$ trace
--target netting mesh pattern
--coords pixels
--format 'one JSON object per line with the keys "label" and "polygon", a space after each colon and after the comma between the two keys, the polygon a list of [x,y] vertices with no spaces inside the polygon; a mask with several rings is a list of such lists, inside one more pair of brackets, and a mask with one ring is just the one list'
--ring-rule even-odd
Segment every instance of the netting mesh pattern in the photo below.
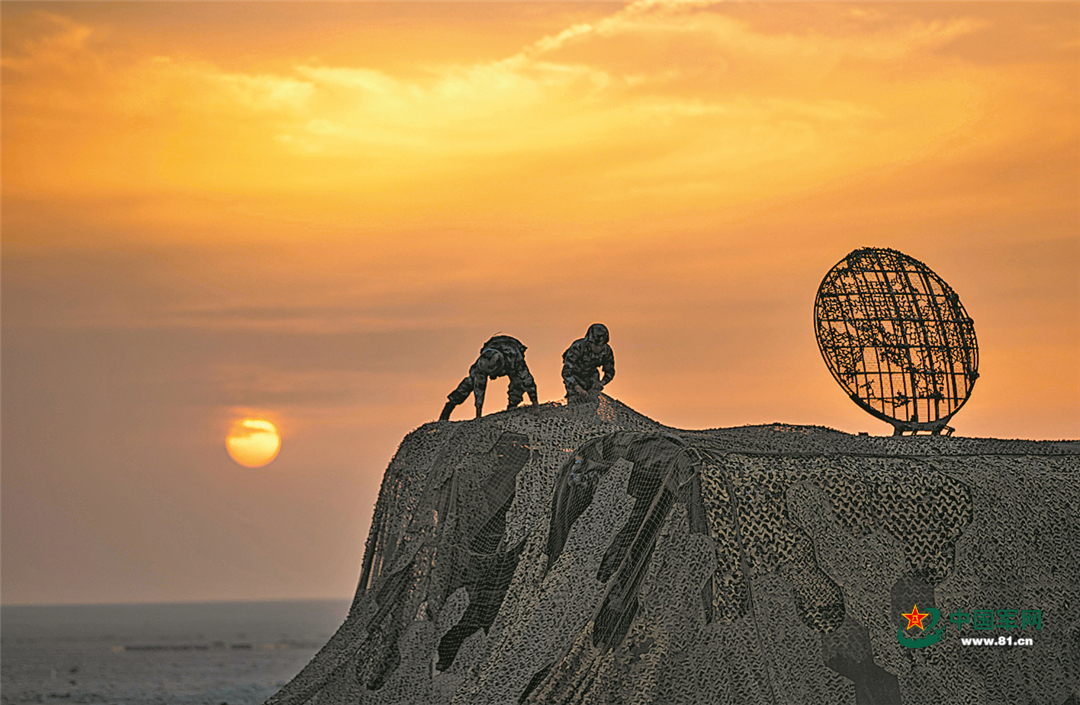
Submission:
{"label": "netting mesh pattern", "polygon": [[[1080,569],[1075,547],[1080,536],[1080,453],[1077,444],[935,437],[898,438],[854,437],[824,428],[782,425],[691,431],[667,429],[606,396],[597,404],[518,409],[474,421],[429,423],[405,437],[387,471],[370,531],[359,587],[348,619],[308,666],[267,704],[399,703],[463,705],[533,703],[829,703],[1063,703],[1080,690]],[[947,613],[989,609],[1040,609],[1044,621],[1030,648],[965,648],[954,634],[923,650],[904,647],[896,631],[913,604]]]}

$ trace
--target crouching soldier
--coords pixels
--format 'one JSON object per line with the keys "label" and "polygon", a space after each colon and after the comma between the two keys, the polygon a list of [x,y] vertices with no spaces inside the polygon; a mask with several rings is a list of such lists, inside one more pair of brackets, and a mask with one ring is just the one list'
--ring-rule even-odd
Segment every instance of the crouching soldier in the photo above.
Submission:
{"label": "crouching soldier", "polygon": [[510,336],[498,335],[488,340],[482,347],[478,359],[470,368],[468,374],[452,393],[448,394],[448,400],[441,413],[440,420],[448,420],[453,409],[467,399],[469,394],[473,393],[477,419],[481,416],[485,395],[487,380],[503,376],[509,377],[508,400],[507,410],[517,407],[526,392],[535,408],[538,403],[536,384],[524,359],[526,348],[519,340]]}
{"label": "crouching soldier", "polygon": [[[615,376],[614,357],[610,346],[608,329],[602,324],[596,323],[590,326],[584,338],[574,341],[563,355],[562,375],[567,394],[567,400],[572,403],[595,398]],[[604,374],[601,380],[598,368],[602,368]]]}

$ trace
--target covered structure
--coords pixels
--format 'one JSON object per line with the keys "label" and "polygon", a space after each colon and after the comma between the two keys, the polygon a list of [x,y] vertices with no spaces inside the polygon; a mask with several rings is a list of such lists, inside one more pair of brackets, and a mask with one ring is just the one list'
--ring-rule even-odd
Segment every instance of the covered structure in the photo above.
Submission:
{"label": "covered structure", "polygon": [[[407,435],[387,470],[370,532],[358,590],[346,622],[302,672],[268,701],[268,705],[351,703],[511,704],[516,703],[730,703],[734,704],[1077,703],[1080,682],[1080,565],[1074,555],[1080,532],[1080,454],[1079,444],[928,436],[901,438],[853,436],[824,428],[780,424],[686,432],[662,426],[606,396],[599,403],[502,412],[472,422],[432,422]],[[935,643],[904,627],[913,608],[939,613]],[[988,635],[1031,638],[1031,647],[975,648],[960,640]],[[987,615],[993,628],[948,620],[952,615]]]}

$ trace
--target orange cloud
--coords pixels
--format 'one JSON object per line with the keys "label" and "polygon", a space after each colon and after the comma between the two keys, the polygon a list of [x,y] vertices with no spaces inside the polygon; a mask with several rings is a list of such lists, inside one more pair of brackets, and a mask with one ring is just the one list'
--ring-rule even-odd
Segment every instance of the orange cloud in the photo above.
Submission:
{"label": "orange cloud", "polygon": [[[5,140],[10,152],[5,184],[12,195],[186,192],[245,194],[350,193],[379,220],[396,209],[416,207],[438,214],[488,206],[530,218],[536,199],[550,201],[555,217],[594,217],[619,205],[630,210],[713,209],[814,191],[857,174],[930,162],[948,163],[979,147],[995,149],[1032,140],[1075,140],[1075,129],[1066,118],[1075,105],[1062,81],[1067,65],[986,67],[935,57],[935,50],[988,27],[978,18],[876,20],[871,31],[830,33],[827,27],[767,32],[706,2],[637,2],[592,23],[577,24],[525,46],[517,54],[489,63],[428,66],[426,78],[402,77],[370,67],[293,62],[291,70],[275,73],[228,70],[192,56],[127,56],[87,41],[97,30],[51,15],[52,32],[21,40],[4,67],[43,79],[13,83],[5,106],[18,137]],[[47,76],[46,66],[75,64],[100,68],[79,73],[80,91],[59,90],[65,79]],[[1031,81],[1046,76],[1041,104],[1054,100],[1062,109],[1048,112],[1029,101]],[[424,206],[415,195],[424,191],[442,192]],[[75,95],[74,105],[56,102],[61,95]],[[292,209],[304,205],[286,195]]]}

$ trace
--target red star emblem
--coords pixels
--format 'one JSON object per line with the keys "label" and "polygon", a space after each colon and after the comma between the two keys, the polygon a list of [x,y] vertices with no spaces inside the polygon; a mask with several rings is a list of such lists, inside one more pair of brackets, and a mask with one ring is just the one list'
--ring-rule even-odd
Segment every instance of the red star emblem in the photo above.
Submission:
{"label": "red star emblem", "polygon": [[907,630],[917,625],[922,631],[924,628],[922,623],[925,618],[929,616],[929,613],[920,613],[916,604],[910,613],[902,613],[901,616],[905,617],[908,621]]}

